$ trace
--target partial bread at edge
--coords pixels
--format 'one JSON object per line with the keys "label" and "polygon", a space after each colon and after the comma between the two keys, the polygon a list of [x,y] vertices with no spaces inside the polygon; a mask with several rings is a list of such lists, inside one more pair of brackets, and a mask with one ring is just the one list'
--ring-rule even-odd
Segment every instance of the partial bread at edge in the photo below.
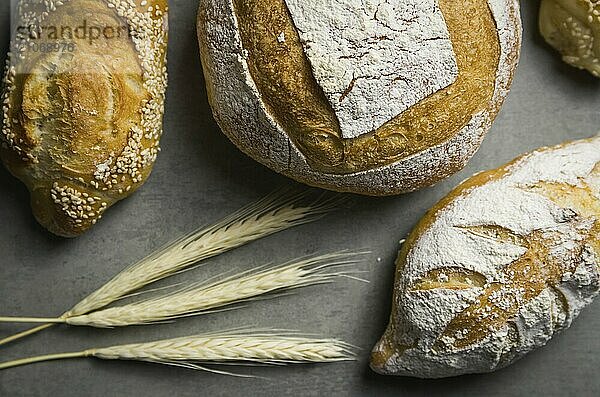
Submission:
{"label": "partial bread at edge", "polygon": [[35,217],[46,229],[59,236],[74,237],[85,232],[98,221],[109,207],[133,193],[147,180],[159,151],[166,84],[167,0],[70,0],[54,1],[20,0],[16,9],[17,20],[6,72],[2,97],[2,123],[0,157],[10,172],[26,184],[31,194],[31,204]]}
{"label": "partial bread at edge", "polygon": [[371,367],[381,374],[435,378],[494,371],[511,364],[531,351],[544,345],[558,332],[569,327],[580,311],[594,299],[600,288],[600,136],[539,150],[522,157],[499,169],[478,174],[466,181],[428,212],[406,241],[398,258],[392,313],[388,329],[372,352]]}
{"label": "partial bread at edge", "polygon": [[[432,184],[460,170],[477,150],[507,94],[518,59],[521,37],[519,8],[516,0],[421,1],[393,2],[375,1],[362,7],[357,0],[335,0],[331,2],[284,0],[201,0],[198,18],[198,35],[208,94],[215,118],[226,135],[246,154],[274,170],[304,183],[333,190],[373,195],[391,195],[415,190]],[[365,53],[355,53],[352,37],[363,44],[364,29],[338,28],[346,25],[326,15],[348,18],[348,26],[361,26],[358,21],[373,31],[373,38],[366,40]],[[382,114],[393,114],[394,109],[407,109],[383,124],[379,113],[373,113],[372,121],[361,112],[368,107],[369,99],[381,102]],[[408,32],[404,44],[398,46],[386,28],[371,24],[375,18],[384,26],[392,21]],[[390,60],[379,57],[387,51],[403,54],[403,46],[427,58],[420,63],[411,57]],[[377,76],[390,79],[390,84],[404,84],[405,91],[387,91],[375,82]],[[365,78],[359,76],[361,68],[371,68],[381,74]],[[347,63],[347,58],[373,59],[371,63]],[[353,128],[348,119],[353,111],[360,128]],[[344,78],[345,68],[353,67],[353,79]],[[335,76],[346,79],[346,83],[337,88]],[[387,77],[386,70],[400,64],[400,68]],[[439,82],[428,77],[431,71],[438,72]],[[404,100],[404,104],[386,104],[388,94],[388,102]],[[411,35],[412,29],[428,37]],[[340,102],[354,100],[345,108]],[[431,51],[433,43],[440,47]],[[338,33],[330,32],[337,25]]]}
{"label": "partial bread at edge", "polygon": [[564,61],[577,68],[586,70],[596,77],[600,77],[600,4],[590,0],[542,0],[540,7],[539,23],[540,31],[545,40],[561,54]]}

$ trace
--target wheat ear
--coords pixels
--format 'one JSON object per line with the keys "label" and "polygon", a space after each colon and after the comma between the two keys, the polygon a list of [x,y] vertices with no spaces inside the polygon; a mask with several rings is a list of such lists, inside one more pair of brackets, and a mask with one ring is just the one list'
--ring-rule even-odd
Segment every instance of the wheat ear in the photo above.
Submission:
{"label": "wheat ear", "polygon": [[106,309],[79,316],[55,318],[10,318],[0,317],[0,322],[63,323],[76,326],[87,326],[107,328],[156,323],[181,317],[202,314],[210,310],[252,299],[269,293],[330,282],[337,277],[346,277],[357,278],[350,272],[339,269],[358,263],[363,253],[353,253],[341,252],[294,261],[280,266],[267,267],[232,276],[220,281],[206,284],[193,285],[180,291],[135,303]]}
{"label": "wheat ear", "polygon": [[[262,199],[239,210],[216,224],[197,231],[168,245],[126,269],[61,316],[62,319],[85,314],[104,307],[132,292],[175,273],[183,270],[199,262],[250,242],[289,228],[317,220],[337,207],[345,198],[338,196],[321,196],[308,204],[304,203],[312,193],[308,191],[301,192],[279,191],[271,194]],[[1,340],[1,345],[46,329],[49,326],[41,326]]]}
{"label": "wheat ear", "polygon": [[123,271],[99,289],[84,299],[66,313],[67,317],[84,314],[99,309],[140,288],[169,276],[203,260],[210,258],[250,242],[289,228],[314,221],[336,207],[337,199],[321,200],[307,206],[299,205],[306,197],[308,192],[298,194],[275,193],[241,210],[212,226],[193,233],[171,244]]}
{"label": "wheat ear", "polygon": [[306,259],[276,267],[272,267],[262,271],[255,271],[233,276],[221,281],[204,285],[192,286],[174,293],[123,306],[96,311],[86,315],[66,318],[65,322],[71,325],[101,327],[115,327],[145,324],[169,320],[184,316],[201,314],[207,311],[254,298],[269,293],[303,287],[316,284],[327,283],[340,276],[351,276],[348,272],[333,270],[329,270],[358,263],[358,254],[338,253]]}
{"label": "wheat ear", "polygon": [[193,336],[146,343],[125,345],[87,350],[79,352],[48,355],[0,363],[0,370],[45,361],[74,358],[91,357],[112,360],[133,360],[180,366],[195,369],[204,369],[198,364],[205,363],[257,363],[270,364],[335,362],[353,360],[352,346],[334,339],[315,339],[271,334],[243,334],[221,335],[214,334],[205,336]]}

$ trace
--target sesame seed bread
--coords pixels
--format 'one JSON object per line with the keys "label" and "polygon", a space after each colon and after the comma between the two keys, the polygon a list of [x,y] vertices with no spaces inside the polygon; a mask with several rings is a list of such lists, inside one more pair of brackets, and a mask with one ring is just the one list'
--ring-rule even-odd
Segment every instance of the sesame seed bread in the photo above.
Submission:
{"label": "sesame seed bread", "polygon": [[594,138],[537,150],[495,170],[478,174],[467,180],[429,211],[404,244],[398,257],[393,309],[389,326],[372,353],[371,366],[378,373],[426,378],[436,378],[493,371],[511,364],[531,351],[544,345],[558,332],[568,327],[586,305],[590,304],[600,290],[600,136]]}
{"label": "sesame seed bread", "polygon": [[130,195],[146,181],[159,151],[166,84],[167,0],[51,0],[47,1],[21,0],[15,10],[17,18],[2,92],[2,124],[0,157],[10,172],[25,183],[30,191],[33,212],[38,221],[51,232],[61,236],[74,237],[83,233],[98,221],[107,208]]}
{"label": "sesame seed bread", "polygon": [[600,3],[596,0],[541,0],[539,23],[541,34],[549,44],[561,53],[565,62],[575,67],[587,70],[595,76],[600,78]]}
{"label": "sesame seed bread", "polygon": [[245,153],[274,170],[304,183],[333,190],[373,195],[391,195],[410,191],[430,185],[462,168],[478,148],[507,94],[518,59],[521,37],[519,9],[517,0],[396,0],[392,1],[374,0],[200,0],[198,34],[207,89],[215,118],[226,135]]}

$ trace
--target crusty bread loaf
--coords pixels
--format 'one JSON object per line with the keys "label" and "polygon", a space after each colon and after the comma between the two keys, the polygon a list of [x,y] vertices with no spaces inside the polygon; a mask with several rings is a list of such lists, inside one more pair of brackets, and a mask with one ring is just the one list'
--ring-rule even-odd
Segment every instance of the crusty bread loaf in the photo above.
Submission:
{"label": "crusty bread loaf", "polygon": [[50,231],[61,236],[72,237],[81,234],[98,221],[107,208],[129,195],[144,183],[150,172],[159,149],[166,82],[167,0],[71,0],[51,1],[21,0],[16,10],[17,17],[2,97],[2,126],[0,155],[7,168],[27,185],[30,191],[33,211],[39,222]]}
{"label": "crusty bread loaf", "polygon": [[201,0],[198,18],[198,34],[207,89],[215,118],[225,133],[241,150],[272,169],[305,183],[334,190],[374,195],[398,194],[427,186],[461,169],[477,149],[507,93],[518,58],[521,37],[518,4],[517,0],[396,0],[392,1],[326,0]]}
{"label": "crusty bread loaf", "polygon": [[558,332],[568,327],[583,307],[590,303],[600,289],[600,136],[593,138],[535,151],[499,169],[479,174],[466,181],[429,211],[407,240],[399,254],[392,314],[387,331],[373,351],[371,365],[378,373],[430,378],[492,371],[507,366],[534,349],[544,345]]}
{"label": "crusty bread loaf", "polygon": [[562,54],[564,61],[575,67],[587,70],[595,76],[600,78],[600,3],[594,0],[542,0],[540,10],[539,24],[541,33],[547,42]]}

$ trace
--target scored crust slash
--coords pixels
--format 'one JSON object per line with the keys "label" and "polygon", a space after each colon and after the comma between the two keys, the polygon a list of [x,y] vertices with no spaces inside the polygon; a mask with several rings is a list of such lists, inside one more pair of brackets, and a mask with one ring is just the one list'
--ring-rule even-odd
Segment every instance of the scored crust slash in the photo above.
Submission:
{"label": "scored crust slash", "polygon": [[[352,173],[384,165],[419,152],[443,142],[459,132],[468,122],[466,115],[478,113],[491,105],[500,51],[495,23],[487,2],[479,0],[461,2],[442,0],[439,4],[447,25],[457,62],[459,73],[454,83],[430,96],[372,132],[353,139],[341,139],[340,128],[333,110],[315,79],[298,34],[284,0],[270,1],[235,0],[242,41],[249,53],[247,60],[253,78],[270,112],[283,127],[314,168],[329,173]],[[268,30],[285,32],[286,42],[283,46],[274,35],[256,33],[256,26],[265,26]]]}

